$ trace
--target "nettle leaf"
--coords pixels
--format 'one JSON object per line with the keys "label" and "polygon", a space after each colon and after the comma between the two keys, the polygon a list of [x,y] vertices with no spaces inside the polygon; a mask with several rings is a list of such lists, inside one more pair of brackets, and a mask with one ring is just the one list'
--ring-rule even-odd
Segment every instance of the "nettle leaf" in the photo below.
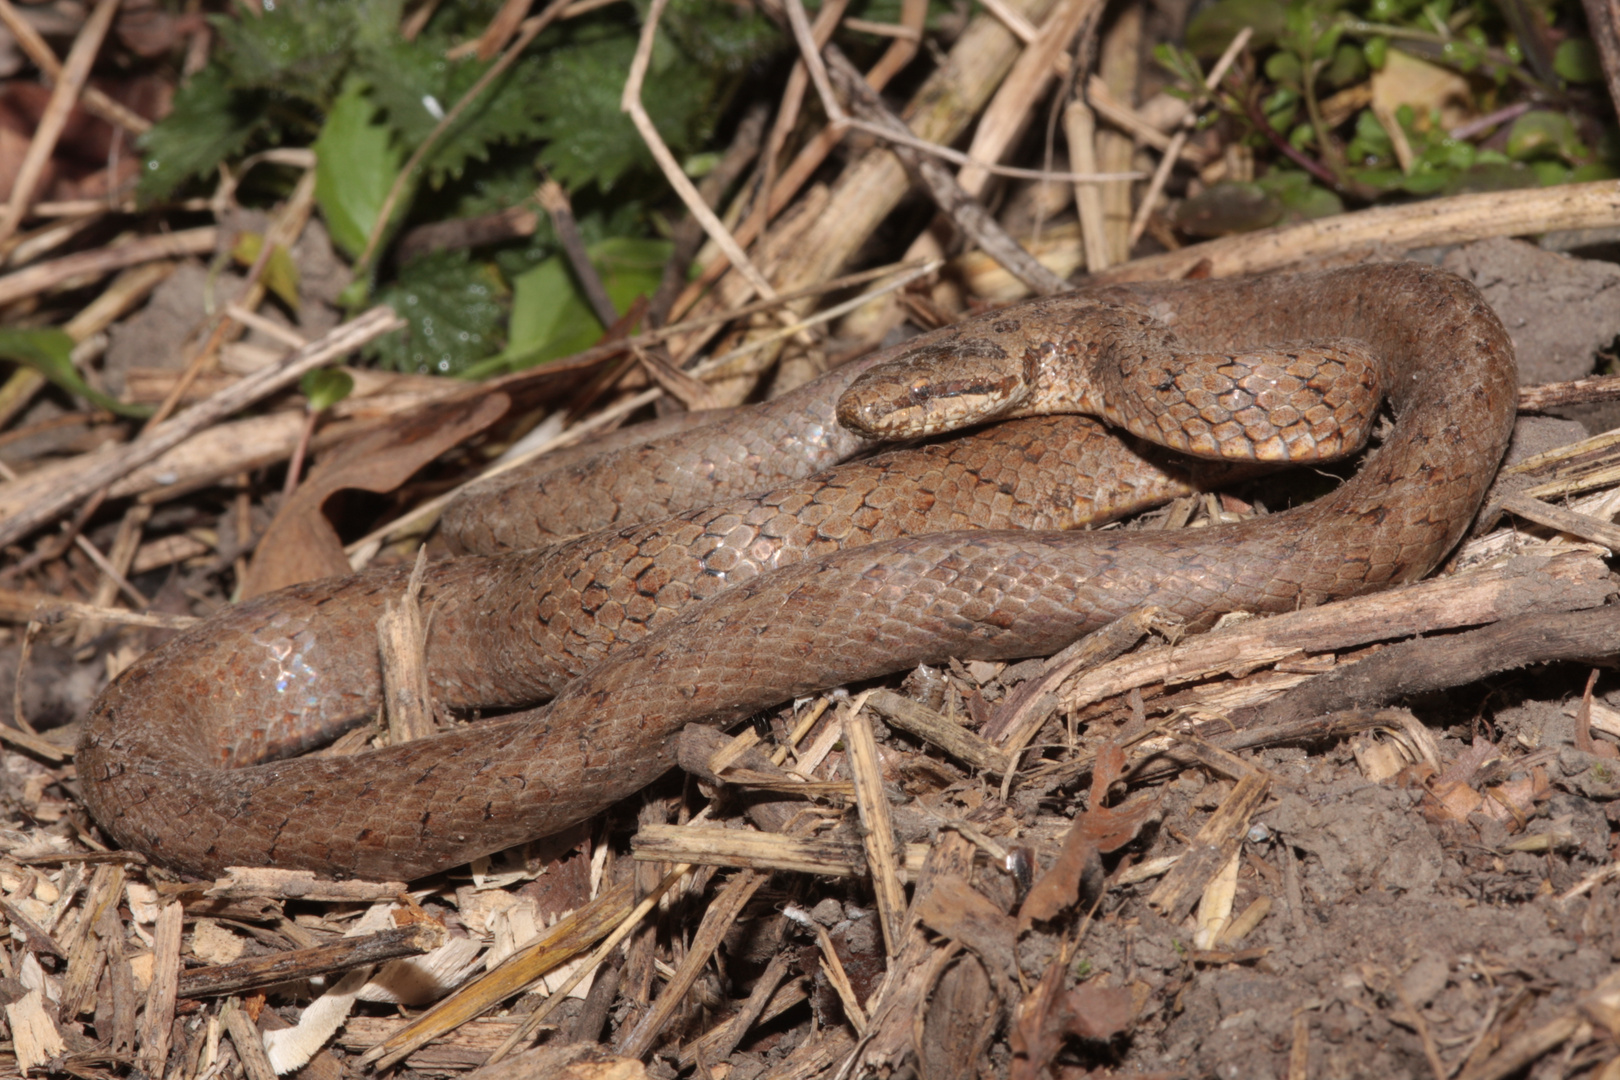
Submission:
{"label": "nettle leaf", "polygon": [[420,145],[455,100],[446,94],[449,70],[459,65],[445,58],[446,43],[436,37],[424,36],[412,42],[400,40],[391,41],[376,49],[363,52],[357,59],[356,73],[369,84],[372,100],[382,111],[384,118],[409,146]]}
{"label": "nettle leaf", "polygon": [[[636,28],[629,25],[597,25],[581,31],[570,44],[553,49],[537,67],[533,82],[524,85],[546,112],[539,132],[549,141],[540,158],[558,180],[573,190],[593,182],[606,191],[631,169],[653,169],[652,159],[630,120],[619,108],[624,79],[636,46]],[[777,45],[780,39],[761,20],[697,0],[683,0],[670,8],[656,41],[641,99],[662,137],[678,157],[706,139],[719,112],[715,101],[726,81],[749,62]]]}
{"label": "nettle leaf", "polygon": [[401,0],[278,0],[273,7],[256,16],[221,17],[213,20],[225,50],[222,62],[234,87],[263,89],[319,103],[330,98],[359,44],[384,41],[396,35],[402,6]]}
{"label": "nettle leaf", "polygon": [[234,91],[227,86],[223,72],[215,65],[198,72],[176,93],[170,113],[160,121],[141,139],[147,157],[137,190],[138,198],[147,203],[165,198],[187,179],[212,173],[222,161],[242,150],[264,124],[266,102],[262,96]]}
{"label": "nettle leaf", "polygon": [[126,417],[143,418],[151,415],[153,410],[146,406],[128,405],[95,390],[86,383],[72,363],[73,338],[59,329],[22,329],[0,328],[0,356],[29,366],[70,394],[86,399],[96,406]]}
{"label": "nettle leaf", "polygon": [[350,255],[360,254],[376,222],[389,189],[401,167],[402,157],[388,126],[374,119],[375,109],[358,80],[351,80],[333,105],[314,147],[317,156],[316,175],[316,198],[334,241]]}
{"label": "nettle leaf", "polygon": [[[736,74],[751,63],[783,45],[784,41],[773,23],[752,6],[713,3],[709,0],[674,0],[660,26],[661,33],[666,33],[687,60],[710,74]],[[898,5],[895,17],[892,21],[898,21]]]}
{"label": "nettle leaf", "polygon": [[[420,39],[416,42],[395,41],[363,54],[358,69],[371,84],[373,97],[408,147],[421,145],[440,121],[486,71],[489,65],[470,60],[455,62],[444,59],[448,42]],[[440,138],[425,162],[428,182],[436,189],[448,179],[460,179],[469,161],[488,161],[492,146],[536,140],[540,136],[542,103],[531,89],[539,63],[532,58],[521,61],[483,90]]]}
{"label": "nettle leaf", "polygon": [[494,269],[486,263],[476,263],[466,251],[455,251],[432,253],[403,267],[396,281],[377,290],[376,302],[388,304],[409,324],[405,332],[380,339],[374,351],[384,365],[397,371],[456,375],[473,363],[489,356],[500,348],[500,329],[506,317],[502,301],[506,291]]}
{"label": "nettle leaf", "polygon": [[[545,104],[547,115],[539,129],[548,142],[540,159],[566,188],[579,188],[593,182],[607,190],[631,167],[652,167],[652,160],[629,118],[618,108],[624,80],[636,44],[628,32],[556,49],[546,57],[531,92]],[[648,86],[642,96],[667,143],[684,142],[680,132],[669,128],[660,97]]]}

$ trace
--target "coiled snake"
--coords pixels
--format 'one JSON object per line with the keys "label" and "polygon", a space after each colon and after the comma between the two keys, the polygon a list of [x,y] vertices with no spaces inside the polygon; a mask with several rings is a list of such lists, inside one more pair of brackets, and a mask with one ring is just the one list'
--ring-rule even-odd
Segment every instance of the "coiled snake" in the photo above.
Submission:
{"label": "coiled snake", "polygon": [[[299,756],[376,713],[381,692],[374,627],[384,601],[404,591],[403,568],[307,583],[234,607],[144,657],[111,684],[92,707],[77,754],[89,809],[117,841],[185,871],[210,875],[229,865],[282,865],[328,874],[411,879],[564,827],[639,789],[673,764],[673,735],[689,721],[728,722],[798,695],[948,657],[1002,659],[1046,654],[1140,605],[1157,604],[1204,626],[1228,610],[1283,611],[1414,579],[1429,571],[1465,530],[1504,451],[1514,415],[1516,371],[1508,335],[1471,284],[1429,267],[1401,264],[1237,280],[1125,286],[1038,300],[938,331],[786,399],[542,480],[484,490],[445,523],[463,543],[536,549],[433,564],[422,601],[433,606],[427,660],[438,703],[454,708],[544,706],[402,745],[340,757]],[[1382,393],[1396,417],[1392,430],[1354,478],[1309,506],[1232,525],[1181,531],[1074,531],[1099,501],[1126,507],[1179,491],[1183,468],[1160,459],[1143,479],[1126,468],[1138,455],[1079,419],[1052,417],[1006,422],[980,435],[832,467],[832,461],[866,445],[830,422],[836,396],[863,370],[840,415],[880,432],[940,414],[956,425],[1044,408],[1086,408],[1189,451],[1281,459],[1354,449]],[[589,493],[598,531],[563,542],[524,498],[542,490],[560,504]],[[695,509],[648,525],[705,490]],[[1098,476],[1097,489],[1052,465]]]}

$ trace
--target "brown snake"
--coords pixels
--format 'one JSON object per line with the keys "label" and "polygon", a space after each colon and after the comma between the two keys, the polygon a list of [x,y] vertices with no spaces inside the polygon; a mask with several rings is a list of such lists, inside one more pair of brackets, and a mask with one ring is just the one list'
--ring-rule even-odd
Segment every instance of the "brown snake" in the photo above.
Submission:
{"label": "brown snake", "polygon": [[[445,707],[549,705],[414,742],[348,756],[296,757],[375,713],[381,692],[373,628],[384,599],[401,594],[406,571],[391,569],[300,585],[228,610],[140,660],[104,691],[88,718],[78,752],[79,774],[91,812],[117,841],[188,872],[211,874],[228,865],[286,865],[337,875],[414,878],[576,823],[646,784],[673,764],[673,735],[689,721],[728,722],[795,696],[949,657],[1000,659],[1046,654],[1135,607],[1155,603],[1204,626],[1224,611],[1285,611],[1421,577],[1454,545],[1477,508],[1512,429],[1517,374],[1507,334],[1471,284],[1432,268],[1403,264],[1244,280],[1128,286],[1031,302],[928,335],[898,350],[914,363],[939,364],[931,386],[874,364],[842,413],[878,427],[932,395],[967,419],[1023,411],[1027,385],[1199,449],[1282,457],[1315,438],[1335,450],[1331,412],[1369,421],[1351,390],[1383,391],[1397,422],[1355,477],[1308,507],[1212,529],[1150,532],[1049,531],[1079,521],[1080,485],[1039,468],[1054,458],[1105,472],[1121,465],[1121,450],[1078,450],[1085,422],[1021,419],[980,437],[839,467],[758,496],[514,555],[455,559],[431,567],[423,603],[433,605],[427,655],[433,693]],[[750,466],[740,413],[715,425],[737,453],[688,456],[645,492],[582,465],[571,471],[576,490],[611,491],[609,521],[638,502],[665,513],[670,490]],[[1097,380],[1129,382],[1145,412],[1049,373],[1077,361]],[[1327,379],[1260,386],[1296,360]],[[1180,480],[1168,467],[1154,481],[1120,481],[1127,492],[1171,491]],[[1223,379],[1249,370],[1254,401]],[[619,459],[657,454],[632,444]],[[828,401],[811,422],[827,426]]]}

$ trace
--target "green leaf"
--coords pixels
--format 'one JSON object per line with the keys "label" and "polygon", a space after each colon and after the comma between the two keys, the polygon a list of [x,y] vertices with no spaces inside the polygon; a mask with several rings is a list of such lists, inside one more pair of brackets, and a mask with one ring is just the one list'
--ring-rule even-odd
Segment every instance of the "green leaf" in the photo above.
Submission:
{"label": "green leaf", "polygon": [[[283,245],[278,244],[273,246],[260,279],[267,289],[279,298],[294,312],[299,311],[299,272],[288,251]],[[240,265],[249,268],[258,257],[262,248],[263,236],[257,233],[242,233],[232,252],[232,257]]]}
{"label": "green leaf", "polygon": [[[673,0],[659,30],[667,35],[688,63],[711,75],[733,75],[745,70],[750,64],[787,43],[773,23],[753,5],[717,4],[709,0]],[[951,10],[948,5],[939,5],[936,10],[940,14]],[[883,21],[899,21],[896,7],[894,17]]]}
{"label": "green leaf", "polygon": [[401,166],[401,155],[387,126],[372,119],[375,111],[358,81],[352,80],[335,102],[314,146],[317,157],[316,174],[316,198],[335,243],[351,255],[360,254],[376,222],[389,189]]}
{"label": "green leaf", "polygon": [[[559,255],[548,259],[514,279],[512,312],[507,348],[500,355],[466,373],[470,378],[507,370],[518,370],[576,353],[594,344],[604,332],[572,275],[565,259]],[[617,237],[594,244],[588,252],[616,309],[626,311],[637,297],[655,291],[672,246],[667,241]]]}
{"label": "green leaf", "polygon": [[334,368],[318,368],[306,373],[300,380],[300,390],[307,399],[309,410],[317,413],[325,411],[348,396],[354,388],[354,379],[348,372]]}
{"label": "green leaf", "polygon": [[171,111],[141,139],[146,158],[136,192],[144,205],[168,197],[183,181],[213,172],[220,162],[240,151],[263,125],[265,104],[260,97],[231,91],[219,66],[209,66],[196,74],[176,92]]}
{"label": "green leaf", "polygon": [[1620,169],[1614,165],[1602,162],[1594,162],[1582,165],[1573,169],[1569,177],[1569,182],[1580,183],[1620,178]]}
{"label": "green leaf", "polygon": [[586,348],[602,334],[602,327],[575,285],[562,256],[554,256],[513,280],[513,304],[507,349],[491,361],[508,370],[530,367]]}
{"label": "green leaf", "polygon": [[1365,58],[1369,66],[1374,70],[1382,70],[1387,59],[1389,46],[1389,38],[1382,36],[1375,36],[1366,40],[1363,47]]}
{"label": "green leaf", "polygon": [[58,329],[14,329],[0,327],[0,356],[29,366],[69,393],[86,399],[96,406],[122,416],[140,419],[149,416],[154,412],[150,407],[125,404],[88,386],[73,365],[71,359],[74,342],[68,334]]}
{"label": "green leaf", "polygon": [[1264,70],[1266,77],[1276,83],[1297,91],[1302,86],[1303,70],[1299,58],[1290,52],[1276,51],[1265,61]]}
{"label": "green leaf", "polygon": [[1346,147],[1345,154],[1348,161],[1359,166],[1372,166],[1394,157],[1393,145],[1386,130],[1371,109],[1363,109],[1357,115],[1354,134]]}
{"label": "green leaf", "polygon": [[1541,186],[1554,186],[1568,182],[1573,171],[1561,161],[1551,160],[1541,160],[1529,163],[1529,168]]}
{"label": "green leaf", "polygon": [[1554,55],[1554,71],[1569,83],[1583,84],[1600,83],[1604,77],[1601,59],[1593,42],[1588,38],[1569,38],[1559,44]]}
{"label": "green leaf", "polygon": [[[548,58],[532,92],[546,103],[546,114],[539,131],[548,141],[540,159],[564,186],[572,189],[594,183],[607,191],[631,168],[652,168],[652,158],[630,120],[619,108],[623,79],[636,46],[628,32],[554,51]],[[690,97],[693,89],[705,86],[706,80],[694,78],[685,83],[686,94],[667,99],[649,86],[644,89],[643,99],[663,138],[679,153],[689,141],[686,133],[670,122],[673,117],[680,124],[693,109]],[[667,41],[655,53],[668,54]]]}
{"label": "green leaf", "polygon": [[1352,168],[1348,170],[1351,177],[1361,185],[1384,192],[1404,190],[1406,175],[1399,168],[1389,168],[1371,167],[1369,168]]}
{"label": "green leaf", "polygon": [[1561,157],[1568,159],[1584,155],[1573,121],[1565,114],[1548,110],[1532,110],[1517,118],[1508,132],[1506,152],[1511,159],[1525,161],[1538,158]]}
{"label": "green leaf", "polygon": [[483,359],[500,349],[500,328],[507,316],[502,303],[506,290],[491,266],[473,260],[466,251],[433,252],[401,268],[397,281],[377,289],[375,301],[388,304],[409,324],[405,333],[382,338],[375,349],[383,364],[397,371],[456,375],[475,362]]}
{"label": "green leaf", "polygon": [[[362,54],[358,69],[371,85],[373,98],[408,147],[420,146],[444,116],[480,78],[490,65],[471,60],[452,63],[443,56],[450,42],[420,38],[415,42],[396,41]],[[538,140],[544,103],[531,89],[542,62],[531,56],[519,62],[483,90],[437,140],[424,163],[429,184],[435,187],[461,176],[470,161],[487,161],[493,146]]]}
{"label": "green leaf", "polygon": [[1345,213],[1343,202],[1336,193],[1313,183],[1285,188],[1277,192],[1284,209],[1288,221],[1309,220]]}
{"label": "green leaf", "polygon": [[1198,237],[1216,237],[1252,231],[1275,224],[1284,212],[1280,200],[1254,183],[1224,181],[1212,185],[1197,195],[1184,200],[1176,210],[1175,225],[1184,232]]}
{"label": "green leaf", "polygon": [[[636,46],[635,24],[624,21],[585,28],[567,45],[553,49],[535,69],[535,78],[524,87],[545,110],[540,132],[549,141],[540,158],[560,183],[573,190],[594,182],[605,192],[633,169],[652,170],[651,156],[627,115],[619,107],[626,72]],[[731,78],[780,40],[761,18],[709,0],[675,0],[660,27],[641,98],[650,117],[677,158],[708,138],[723,107],[721,92]]]}
{"label": "green leaf", "polygon": [[258,89],[323,105],[332,97],[359,44],[396,38],[403,0],[277,0],[261,14],[212,19],[223,45],[224,63],[234,87]]}
{"label": "green leaf", "polygon": [[1340,43],[1334,51],[1332,61],[1322,74],[1323,80],[1331,87],[1336,89],[1345,87],[1360,81],[1366,77],[1368,68],[1362,49],[1348,43]]}
{"label": "green leaf", "polygon": [[1455,180],[1458,174],[1442,169],[1416,169],[1405,177],[1401,185],[1402,189],[1413,195],[1431,195],[1447,189]]}
{"label": "green leaf", "polygon": [[1485,49],[1479,45],[1469,41],[1454,39],[1442,45],[1440,56],[1441,61],[1463,72],[1473,72],[1486,58]]}
{"label": "green leaf", "polygon": [[1416,194],[1427,194],[1434,190],[1442,190],[1447,194],[1456,194],[1512,190],[1537,186],[1539,181],[1535,173],[1519,164],[1489,164],[1477,165],[1470,169],[1454,175],[1436,173],[1431,175],[1447,177],[1447,182],[1440,188],[1412,192]]}

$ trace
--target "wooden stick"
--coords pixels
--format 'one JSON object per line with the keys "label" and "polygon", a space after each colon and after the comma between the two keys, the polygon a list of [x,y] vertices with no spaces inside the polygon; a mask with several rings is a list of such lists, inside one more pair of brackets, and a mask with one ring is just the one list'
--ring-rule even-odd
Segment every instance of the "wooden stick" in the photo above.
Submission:
{"label": "wooden stick", "polygon": [[1620,375],[1607,375],[1525,387],[1520,387],[1518,408],[1522,412],[1538,412],[1553,408],[1576,404],[1584,404],[1610,400],[1620,396]]}
{"label": "wooden stick", "polygon": [[582,953],[627,916],[632,911],[633,897],[629,882],[606,891],[547,930],[541,938],[504,960],[499,966],[458,989],[362,1055],[360,1064],[376,1063],[376,1072],[383,1072],[447,1032],[469,1022],[521,990],[552,969]]}
{"label": "wooden stick", "polygon": [[276,1074],[268,1059],[262,1036],[255,1024],[242,1009],[239,1002],[231,1001],[223,1011],[220,1019],[236,1049],[238,1059],[247,1080],[276,1080]]}
{"label": "wooden stick", "polygon": [[1286,724],[1353,707],[1370,708],[1413,694],[1454,687],[1532,664],[1612,656],[1620,650],[1620,610],[1606,606],[1575,612],[1531,613],[1465,633],[1399,642],[1354,663],[1341,666],[1260,707],[1235,714],[1232,721],[1243,726]]}
{"label": "wooden stick", "polygon": [[646,15],[641,36],[621,98],[620,108],[629,115],[667,180],[709,236],[762,299],[773,299],[776,295],[775,290],[744,253],[742,248],[687,177],[662,139],[641,100],[641,91],[649,64],[657,26],[668,0],[654,0]]}
{"label": "wooden stick", "polygon": [[[1055,75],[1054,64],[1101,5],[1098,0],[1062,0],[1046,19],[1037,36],[1022,53],[982,114],[967,153],[970,158],[997,163],[1022,134],[1039,98],[1045,94]],[[992,173],[978,165],[967,165],[958,172],[957,181],[964,191],[976,198],[983,195]],[[1082,172],[1071,158],[1071,170]]]}
{"label": "wooden stick", "polygon": [[770,878],[769,872],[745,871],[730,880],[710,903],[679,967],[663,988],[653,1006],[644,1013],[629,1033],[621,1039],[616,1049],[625,1056],[640,1059],[650,1052],[655,1040],[685,1001],[687,995],[747,903]]}
{"label": "wooden stick", "polygon": [[1175,279],[1206,268],[1210,276],[1221,277],[1262,272],[1283,267],[1310,256],[1338,253],[1355,247],[1383,243],[1402,249],[1468,242],[1489,237],[1533,235],[1547,232],[1609,226],[1620,223],[1620,181],[1606,180],[1544,188],[1461,195],[1385,207],[1378,207],[1191,245],[1181,250],[1126,262],[1090,279],[1096,284]]}
{"label": "wooden stick", "polygon": [[1598,48],[1612,105],[1620,111],[1620,11],[1612,0],[1583,0],[1589,31]]}
{"label": "wooden stick", "polygon": [[857,808],[887,953],[891,958],[897,954],[904,928],[906,901],[900,878],[893,824],[870,722],[861,712],[867,695],[863,694],[853,702],[844,722],[847,761],[855,781]]}
{"label": "wooden stick", "polygon": [[[890,149],[900,161],[923,181],[943,213],[976,244],[1034,292],[1041,295],[1049,295],[1066,290],[1069,286],[1041,264],[1010,236],[979,202],[962,189],[952,174],[934,158],[921,155],[905,141],[896,138]],[[828,46],[827,57],[831,72],[849,97],[854,109],[874,122],[887,137],[909,136],[909,130],[870,89],[850,62],[834,47]]]}
{"label": "wooden stick", "polygon": [[1541,525],[1620,551],[1620,527],[1592,516],[1553,506],[1521,492],[1508,496],[1501,501],[1502,509]]}
{"label": "wooden stick", "polygon": [[1074,709],[1152,683],[1177,683],[1214,674],[1247,674],[1298,652],[1323,652],[1444,629],[1487,623],[1539,611],[1583,609],[1603,604],[1612,590],[1602,561],[1589,553],[1579,552],[1550,557],[1525,557],[1501,566],[1421,583],[1214,631],[1169,647],[1133,654],[1077,676],[1060,693],[1065,708]]}
{"label": "wooden stick", "polygon": [[[1128,245],[1133,247],[1140,238],[1163,188],[1187,141],[1192,115],[1190,110],[1184,113],[1181,125],[1165,150],[1144,194],[1128,235]],[[1252,34],[1252,28],[1245,26],[1233,39],[1204,80],[1205,89],[1214,91],[1237,56],[1247,44]]]}
{"label": "wooden stick", "polygon": [[541,1024],[584,978],[591,974],[624,940],[657,905],[662,897],[693,868],[689,864],[676,864],[566,980],[550,994],[490,1056],[487,1066],[501,1061],[537,1032]]}
{"label": "wooden stick", "polygon": [[138,1028],[138,1049],[135,1060],[136,1068],[148,1076],[164,1075],[175,1008],[183,922],[183,907],[177,900],[167,904],[159,911],[153,934],[153,970],[145,1004]]}
{"label": "wooden stick", "polygon": [[1249,820],[1262,803],[1269,788],[1269,778],[1262,771],[1250,769],[1238,781],[1229,795],[1199,830],[1191,847],[1148,897],[1148,903],[1161,912],[1172,922],[1178,922],[1187,915],[1211,878],[1229,863],[1241,844],[1249,826]]}
{"label": "wooden stick", "polygon": [[[1106,269],[1109,264],[1105,233],[1105,221],[1101,190],[1096,184],[1074,184],[1074,194],[1081,230],[1086,271],[1095,274]],[[1070,164],[1076,171],[1093,172],[1098,170],[1095,142],[1096,131],[1094,114],[1085,102],[1078,97],[1068,103],[1063,114],[1064,132],[1069,145]]]}
{"label": "wooden stick", "polygon": [[0,278],[0,306],[52,289],[74,279],[98,276],[138,264],[164,259],[212,253],[217,241],[217,230],[213,225],[189,230],[144,237],[126,243],[78,253],[28,267]]}
{"label": "wooden stick", "polygon": [[[858,877],[869,873],[869,864],[861,845],[836,837],[803,837],[739,829],[661,824],[643,824],[632,839],[632,858],[638,861],[657,862],[681,861],[693,864],[803,873],[827,877]],[[925,844],[907,844],[901,853],[902,880],[913,881],[928,851]]]}
{"label": "wooden stick", "polygon": [[888,717],[893,725],[921,738],[968,765],[1000,775],[1008,771],[1012,760],[1009,754],[955,721],[891,690],[877,689],[868,696],[868,704]]}
{"label": "wooden stick", "polygon": [[432,921],[399,926],[367,935],[343,939],[311,948],[291,950],[215,966],[186,971],[178,979],[177,996],[181,998],[215,997],[385,962],[400,957],[421,955],[443,945],[449,936],[443,926]]}

